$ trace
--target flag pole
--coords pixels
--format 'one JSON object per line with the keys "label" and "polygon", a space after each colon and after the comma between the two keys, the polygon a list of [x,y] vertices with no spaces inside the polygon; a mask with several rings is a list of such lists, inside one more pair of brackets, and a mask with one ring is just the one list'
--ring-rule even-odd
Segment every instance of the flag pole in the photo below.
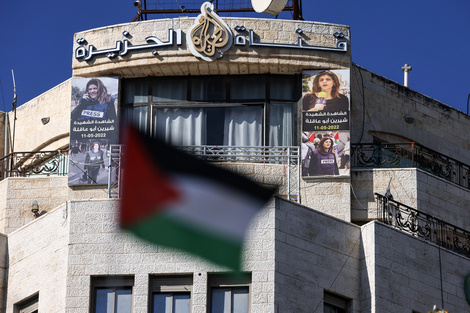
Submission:
{"label": "flag pole", "polygon": [[14,112],[13,132],[12,139],[12,148],[11,150],[13,154],[14,152],[15,132],[16,120],[16,116],[17,98],[16,85],[15,81],[14,72],[12,68],[12,75],[14,90],[14,97],[12,105],[12,109]]}

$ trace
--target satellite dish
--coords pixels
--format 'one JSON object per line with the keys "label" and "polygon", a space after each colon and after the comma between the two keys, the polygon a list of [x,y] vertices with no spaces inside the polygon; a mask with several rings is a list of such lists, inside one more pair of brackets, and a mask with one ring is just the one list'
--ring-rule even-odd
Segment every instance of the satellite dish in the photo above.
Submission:
{"label": "satellite dish", "polygon": [[254,10],[258,13],[265,13],[273,15],[277,15],[283,10],[286,5],[288,0],[251,0],[252,5]]}

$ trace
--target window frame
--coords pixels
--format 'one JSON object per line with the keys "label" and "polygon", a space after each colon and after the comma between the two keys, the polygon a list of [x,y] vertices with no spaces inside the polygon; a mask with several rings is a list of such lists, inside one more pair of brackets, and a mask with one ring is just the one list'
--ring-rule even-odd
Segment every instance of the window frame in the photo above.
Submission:
{"label": "window frame", "polygon": [[149,298],[148,313],[154,313],[154,295],[159,293],[164,294],[171,293],[173,298],[174,294],[183,294],[189,293],[189,313],[193,312],[192,311],[193,285],[193,276],[189,274],[185,275],[149,275]]}
{"label": "window frame", "polygon": [[324,301],[323,309],[325,313],[325,306],[329,306],[338,309],[343,309],[345,313],[349,313],[352,312],[352,299],[344,297],[344,296],[324,290],[324,294],[323,303]]}
{"label": "window frame", "polygon": [[14,313],[38,313],[39,296],[39,292],[30,296],[14,305]]}
{"label": "window frame", "polygon": [[[96,313],[97,295],[97,290],[99,289],[106,288],[113,289],[114,301],[116,298],[116,290],[131,290],[131,312],[133,311],[134,305],[134,276],[130,275],[124,275],[122,276],[92,276],[90,282],[90,313]],[[115,301],[112,302],[115,303]]]}
{"label": "window frame", "polygon": [[[237,276],[229,275],[225,273],[208,273],[208,291],[207,304],[208,312],[212,313],[212,306],[213,290],[217,289],[226,288],[234,289],[235,288],[248,288],[248,305],[247,312],[251,312],[252,290],[252,279],[251,273],[243,273]],[[231,293],[231,299],[233,296],[232,291]]]}
{"label": "window frame", "polygon": [[[257,75],[216,75],[194,76],[158,77],[135,78],[123,79],[121,87],[124,91],[121,96],[121,108],[123,111],[135,107],[147,106],[146,133],[153,134],[155,125],[152,124],[156,109],[171,108],[179,107],[184,108],[225,107],[262,106],[261,137],[261,146],[271,146],[269,135],[271,103],[292,105],[292,146],[296,146],[298,141],[298,102],[301,97],[301,75],[297,74],[259,74]],[[187,88],[186,95],[186,100],[164,101],[153,101],[152,86],[160,80],[170,80],[179,81],[184,80]],[[222,80],[225,85],[225,99],[221,99],[217,101],[194,101],[191,90],[194,82],[207,80]],[[263,79],[265,90],[263,99],[232,99],[231,95],[232,83],[240,79]],[[141,82],[147,84],[147,102],[127,102],[126,83],[135,84]],[[271,84],[278,83],[284,79],[292,85],[290,98],[288,97],[281,98],[271,97]]]}

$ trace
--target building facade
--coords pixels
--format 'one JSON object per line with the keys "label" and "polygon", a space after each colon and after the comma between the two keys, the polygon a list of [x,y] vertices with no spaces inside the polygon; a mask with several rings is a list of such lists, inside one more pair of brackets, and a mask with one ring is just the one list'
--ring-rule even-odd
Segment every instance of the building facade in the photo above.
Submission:
{"label": "building facade", "polygon": [[[314,22],[245,18],[222,18],[203,5],[200,18],[174,18],[115,25],[74,34],[73,78],[17,108],[14,151],[5,150],[0,185],[1,279],[0,303],[4,312],[395,312],[426,313],[435,305],[451,312],[467,312],[470,307],[465,295],[464,280],[470,272],[470,212],[469,208],[470,116],[358,66],[351,61],[350,31],[348,26]],[[246,275],[234,280],[227,277],[227,270],[176,250],[144,244],[118,228],[116,169],[112,148],[119,145],[118,125],[131,122],[152,136],[163,136],[167,141],[265,185],[279,186],[279,193],[255,219],[246,238],[243,268]],[[75,118],[73,113],[90,89],[85,84],[95,78],[114,80],[107,85],[115,110],[114,118],[86,119],[86,115],[99,114],[97,109],[86,107]],[[338,99],[346,99],[347,108],[317,109],[321,102],[315,77],[325,77],[324,71],[336,73],[342,86]],[[86,151],[93,150],[96,140],[103,151],[104,166],[91,181],[83,178]],[[334,159],[320,159],[312,146],[321,143],[319,135],[332,143]],[[338,167],[338,172],[318,172],[304,161]],[[34,201],[40,206],[36,217],[30,212]],[[5,115],[3,127],[12,128],[6,117],[12,118],[12,112]],[[387,188],[394,197],[384,197]],[[305,100],[315,93],[314,102]],[[7,147],[12,138],[7,132]]]}

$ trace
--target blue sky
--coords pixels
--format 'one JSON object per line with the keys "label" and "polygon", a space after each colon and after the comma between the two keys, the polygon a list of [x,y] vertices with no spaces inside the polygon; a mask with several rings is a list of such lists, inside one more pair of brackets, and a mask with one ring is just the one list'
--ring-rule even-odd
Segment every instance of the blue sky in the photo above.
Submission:
{"label": "blue sky", "polygon": [[[413,67],[409,80],[410,88],[467,113],[467,99],[470,92],[470,0],[397,0],[393,1],[367,0],[333,0],[325,1],[303,0],[303,15],[305,20],[349,25],[351,29],[351,50],[353,62],[375,73],[402,84],[403,80],[402,66],[406,63]],[[18,106],[43,93],[71,77],[73,35],[77,32],[98,27],[128,22],[137,14],[132,0],[83,0],[79,1],[23,0],[9,1],[3,0],[0,11],[0,76],[1,88],[0,111],[10,111],[13,98],[12,68],[14,70],[18,97]]]}

